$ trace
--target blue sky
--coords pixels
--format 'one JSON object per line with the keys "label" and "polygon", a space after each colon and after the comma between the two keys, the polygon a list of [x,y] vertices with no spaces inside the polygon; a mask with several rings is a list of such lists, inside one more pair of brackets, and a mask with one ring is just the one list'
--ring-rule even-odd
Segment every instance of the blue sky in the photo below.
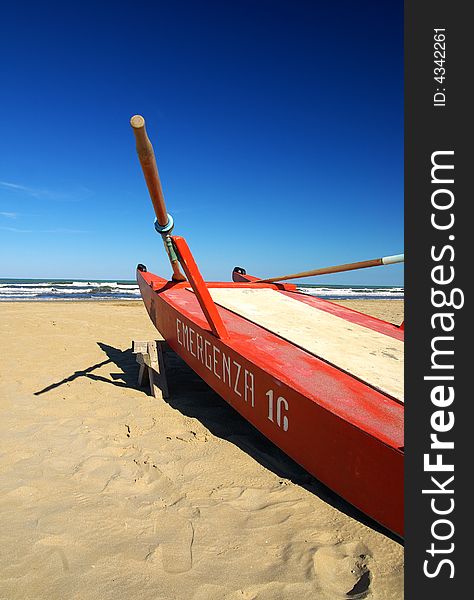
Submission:
{"label": "blue sky", "polygon": [[[170,272],[159,237],[154,233],[152,209],[137,159],[128,118],[135,113],[143,114],[155,149],[169,210],[175,220],[175,233],[186,237],[206,279],[228,279],[235,264],[258,276],[274,275],[403,252],[403,2],[323,2],[252,0],[227,2],[141,2],[57,3],[17,2],[3,5],[0,28],[1,124],[0,149],[0,277],[133,278],[136,264],[143,261],[151,271],[167,276]],[[402,284],[404,267],[397,265],[319,278],[318,283]]]}

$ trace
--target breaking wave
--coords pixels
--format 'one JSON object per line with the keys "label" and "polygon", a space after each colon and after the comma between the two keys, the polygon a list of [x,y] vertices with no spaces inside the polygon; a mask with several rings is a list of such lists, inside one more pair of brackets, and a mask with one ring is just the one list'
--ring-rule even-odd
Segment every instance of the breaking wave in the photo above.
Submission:
{"label": "breaking wave", "polygon": [[[136,300],[141,298],[137,283],[132,281],[62,280],[11,280],[2,279],[0,283],[0,301],[36,300],[40,301],[49,300]],[[348,286],[299,285],[298,290],[304,293],[324,298],[329,300],[340,299],[404,299],[404,287]]]}
{"label": "breaking wave", "polygon": [[0,300],[84,300],[88,299],[101,300],[111,299],[116,300],[135,300],[140,298],[140,292],[137,284],[130,281],[76,281],[54,280],[0,280]]}

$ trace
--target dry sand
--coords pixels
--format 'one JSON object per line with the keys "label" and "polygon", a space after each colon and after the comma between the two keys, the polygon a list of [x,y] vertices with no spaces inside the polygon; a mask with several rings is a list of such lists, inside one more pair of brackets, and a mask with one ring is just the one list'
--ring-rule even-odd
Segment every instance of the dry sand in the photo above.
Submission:
{"label": "dry sand", "polygon": [[[318,483],[260,435],[172,354],[167,357],[171,399],[168,404],[134,388],[138,368],[129,349],[131,339],[153,339],[157,335],[141,303],[53,302],[47,303],[0,303],[1,368],[0,379],[0,600],[157,600],[161,599],[226,600],[257,599],[261,600],[363,598],[399,600],[403,595],[403,547]],[[400,322],[404,303],[396,301],[350,302],[343,303]]]}
{"label": "dry sand", "polygon": [[404,320],[404,302],[401,300],[345,300],[341,301],[336,301],[335,303],[369,314],[373,316],[393,323],[398,325]]}

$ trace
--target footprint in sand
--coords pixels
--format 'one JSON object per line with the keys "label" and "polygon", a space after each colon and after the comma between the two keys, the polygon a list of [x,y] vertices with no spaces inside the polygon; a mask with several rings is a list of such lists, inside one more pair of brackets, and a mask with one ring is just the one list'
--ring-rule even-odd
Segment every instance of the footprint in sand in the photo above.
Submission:
{"label": "footprint in sand", "polygon": [[189,571],[192,567],[192,548],[194,537],[194,529],[192,523],[174,512],[167,511],[160,519],[155,521],[155,533],[159,543],[158,547],[148,555],[147,560],[154,562],[161,560],[162,565],[164,570],[169,573],[183,573]]}
{"label": "footprint in sand", "polygon": [[371,574],[366,561],[369,552],[366,546],[358,541],[353,543],[341,544],[335,546],[323,547],[317,550],[313,558],[314,570],[317,582],[321,587],[332,598],[364,599],[368,593],[371,580]]}
{"label": "footprint in sand", "polygon": [[213,492],[212,497],[228,504],[234,508],[245,512],[257,511],[280,504],[294,502],[294,499],[282,495],[280,488],[275,489],[269,488],[251,488],[234,487],[230,488],[222,488]]}
{"label": "footprint in sand", "polygon": [[105,490],[111,481],[120,475],[121,470],[120,465],[117,461],[108,457],[98,456],[88,457],[76,466],[72,475],[72,480],[80,482],[81,489],[85,494],[100,493]]}

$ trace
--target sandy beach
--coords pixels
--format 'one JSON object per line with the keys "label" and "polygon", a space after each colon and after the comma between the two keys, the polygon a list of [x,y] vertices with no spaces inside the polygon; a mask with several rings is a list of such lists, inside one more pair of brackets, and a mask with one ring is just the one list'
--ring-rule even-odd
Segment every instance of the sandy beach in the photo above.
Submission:
{"label": "sandy beach", "polygon": [[[400,600],[403,596],[403,546],[315,480],[278,450],[214,393],[173,353],[167,354],[170,401],[155,399],[136,387],[138,368],[130,348],[132,339],[153,339],[158,336],[141,302],[21,302],[0,304],[1,363],[0,368],[0,488],[0,600],[250,600],[366,598],[381,600]],[[403,320],[403,300],[342,301],[340,303],[398,324]]]}

